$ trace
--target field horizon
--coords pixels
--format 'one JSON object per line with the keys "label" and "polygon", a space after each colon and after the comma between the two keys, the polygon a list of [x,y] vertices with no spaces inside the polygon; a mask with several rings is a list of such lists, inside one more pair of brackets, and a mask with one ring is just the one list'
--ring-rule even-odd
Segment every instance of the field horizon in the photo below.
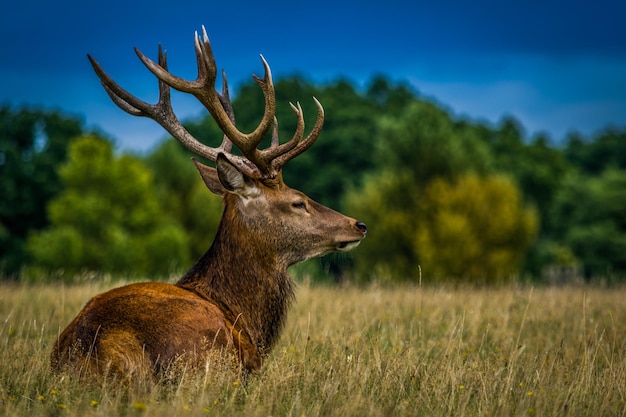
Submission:
{"label": "field horizon", "polygon": [[626,416],[626,287],[605,288],[594,286],[537,287],[514,285],[492,288],[468,288],[401,286],[319,286],[300,282],[282,337],[261,370],[244,379],[238,371],[220,361],[209,362],[199,371],[183,370],[174,382],[121,386],[103,382],[88,384],[68,374],[51,373],[48,356],[57,335],[92,296],[123,283],[89,283],[73,285],[0,283],[0,416],[236,416],[505,416]]}

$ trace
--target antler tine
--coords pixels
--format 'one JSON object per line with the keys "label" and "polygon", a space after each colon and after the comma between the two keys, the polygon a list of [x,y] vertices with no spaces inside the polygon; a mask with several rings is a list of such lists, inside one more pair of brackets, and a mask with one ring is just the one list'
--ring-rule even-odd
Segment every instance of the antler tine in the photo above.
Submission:
{"label": "antler tine", "polygon": [[264,76],[262,79],[253,74],[253,78],[260,87],[264,94],[265,106],[264,114],[258,127],[249,135],[255,137],[256,142],[254,145],[254,150],[265,136],[272,125],[275,118],[276,106],[275,93],[271,70],[263,55],[259,55],[264,68]]}
{"label": "antler tine", "polygon": [[277,175],[279,170],[275,169],[272,163],[273,160],[295,148],[302,139],[304,131],[304,119],[302,109],[298,101],[297,107],[292,104],[294,103],[289,103],[291,107],[296,114],[297,118],[297,125],[296,130],[290,140],[282,144],[280,144],[278,136],[278,122],[275,116],[274,119],[274,126],[272,134],[271,146],[266,149],[258,151],[260,160],[261,158],[270,168],[270,177],[273,177]]}
{"label": "antler tine", "polygon": [[[271,161],[272,171],[279,172],[285,163],[299,155],[311,146],[316,141],[320,134],[324,123],[324,111],[323,107],[316,97],[312,97],[318,108],[318,113],[315,125],[307,137],[301,141],[302,135],[301,133],[298,139],[294,133],[294,137],[289,142],[295,142],[295,146],[283,153],[282,153]],[[299,113],[299,117],[301,117],[302,111],[298,102]]]}
{"label": "antler tine", "polygon": [[[215,160],[218,152],[216,150],[205,145],[196,140],[182,125],[175,115],[171,106],[169,86],[165,83],[159,80],[159,100],[155,106],[139,99],[131,94],[120,86],[105,72],[97,61],[88,54],[88,57],[105,90],[116,105],[124,111],[132,115],[146,117],[150,118],[156,121],[174,137],[190,150],[198,155],[211,160]],[[167,69],[166,55],[159,44],[159,63],[162,68]]]}
{"label": "antler tine", "polygon": [[149,117],[150,108],[149,104],[138,99],[121,87],[102,69],[100,65],[91,55],[87,54],[87,56],[94,70],[100,79],[105,90],[115,104],[124,111],[132,115]]}
{"label": "antler tine", "polygon": [[[235,115],[230,98],[226,73],[223,69],[222,71],[222,78],[223,82],[222,89],[222,93],[219,97],[220,101],[222,105],[233,125],[236,125]],[[226,134],[224,134],[222,143],[219,148],[225,152],[230,152],[233,144]]]}
{"label": "antler tine", "polygon": [[271,141],[271,148],[275,148],[279,146],[278,127],[278,121],[276,117],[274,117],[274,121],[272,134]]}

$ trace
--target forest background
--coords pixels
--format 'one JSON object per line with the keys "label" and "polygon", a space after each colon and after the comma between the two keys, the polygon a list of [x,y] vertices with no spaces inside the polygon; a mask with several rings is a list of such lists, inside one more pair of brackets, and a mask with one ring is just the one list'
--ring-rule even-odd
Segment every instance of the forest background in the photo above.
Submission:
{"label": "forest background", "polygon": [[[364,89],[358,89],[347,79],[316,85],[297,75],[276,81],[280,138],[287,140],[295,129],[295,118],[288,102],[301,102],[309,127],[316,113],[312,97],[318,97],[326,110],[324,131],[314,146],[284,167],[285,181],[314,199],[367,223],[370,233],[361,246],[348,255],[331,255],[299,266],[316,281],[444,282],[489,284],[517,281],[552,282],[592,280],[623,282],[626,277],[626,127],[607,128],[589,137],[573,132],[558,144],[542,133],[528,138],[522,125],[511,115],[494,124],[458,117],[440,103],[424,97],[403,82],[391,82],[383,76],[374,77]],[[15,108],[7,103],[0,108],[0,273],[3,280],[71,280],[107,274],[156,279],[183,272],[209,247],[221,215],[221,202],[204,187],[185,149],[172,139],[165,140],[152,150],[142,154],[118,152],[114,140],[97,130],[86,130],[80,117],[40,108]],[[253,81],[241,86],[232,100],[240,130],[252,131],[263,111],[263,98]],[[186,120],[183,125],[196,137],[216,147],[222,136],[209,117]]]}

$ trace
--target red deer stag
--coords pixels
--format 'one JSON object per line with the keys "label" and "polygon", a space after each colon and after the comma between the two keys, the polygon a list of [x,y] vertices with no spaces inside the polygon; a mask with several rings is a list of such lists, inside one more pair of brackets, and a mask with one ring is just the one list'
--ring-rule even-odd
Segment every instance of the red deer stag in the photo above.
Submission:
{"label": "red deer stag", "polygon": [[[357,246],[367,233],[365,224],[334,211],[313,201],[304,194],[285,185],[281,173],[282,166],[311,146],[320,134],[324,119],[323,108],[317,100],[318,116],[312,131],[305,138],[303,113],[299,104],[291,106],[297,117],[297,129],[289,141],[280,144],[277,134],[275,95],[270,69],[263,57],[264,78],[253,77],[264,93],[265,108],[262,120],[253,132],[247,134],[237,130],[224,73],[222,94],[215,91],[216,65],[208,38],[203,26],[203,38],[195,34],[198,75],[196,81],[187,81],[168,72],[165,54],[159,46],[158,65],[135,48],[138,57],[159,80],[159,101],[153,105],[140,100],[123,89],[109,77],[92,57],[88,57],[103,86],[116,105],[132,115],[152,118],[192,152],[215,163],[215,169],[193,160],[207,187],[214,193],[223,196],[224,210],[216,236],[210,248],[176,284],[151,282],[132,284],[111,290],[92,298],[59,336],[51,355],[51,365],[56,371],[68,367],[84,375],[121,374],[157,374],[175,360],[193,356],[198,366],[204,353],[220,350],[231,351],[247,371],[258,369],[277,341],[294,293],[288,267],[296,263],[334,251],[347,251]],[[204,105],[225,135],[218,148],[208,147],[189,134],[172,111],[169,87],[192,94]],[[256,149],[272,127],[271,145],[264,149]],[[242,155],[230,153],[233,143]]]}

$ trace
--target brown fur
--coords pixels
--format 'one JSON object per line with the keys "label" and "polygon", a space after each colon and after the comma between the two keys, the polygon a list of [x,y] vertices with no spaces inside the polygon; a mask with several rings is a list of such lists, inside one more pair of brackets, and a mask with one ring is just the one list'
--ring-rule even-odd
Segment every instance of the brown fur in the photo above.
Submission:
{"label": "brown fur", "polygon": [[84,375],[116,373],[123,375],[150,375],[161,372],[175,361],[183,359],[198,365],[203,362],[204,352],[225,351],[233,352],[245,370],[257,370],[277,340],[294,294],[292,281],[287,272],[289,265],[336,250],[344,250],[356,245],[365,235],[365,225],[312,201],[303,194],[284,185],[280,177],[271,181],[254,179],[245,175],[225,158],[219,157],[216,170],[195,162],[207,186],[214,192],[224,196],[224,212],[214,242],[204,256],[174,285],[154,282],[133,284],[111,290],[92,298],[60,335],[51,353],[51,363],[54,370],[70,368]]}

